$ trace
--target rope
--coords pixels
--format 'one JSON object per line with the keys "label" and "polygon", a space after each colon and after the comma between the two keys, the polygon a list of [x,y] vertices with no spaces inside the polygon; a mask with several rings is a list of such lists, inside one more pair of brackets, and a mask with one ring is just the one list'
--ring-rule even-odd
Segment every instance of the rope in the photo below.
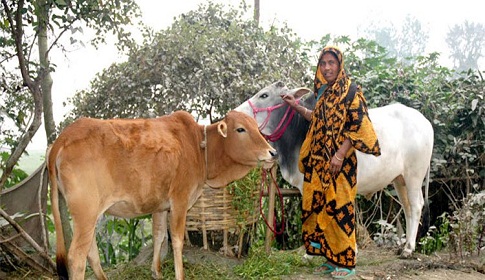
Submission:
{"label": "rope", "polygon": [[[295,110],[294,110],[284,102],[273,106],[262,108],[256,107],[249,99],[248,102],[253,111],[253,117],[257,120],[257,114],[261,112],[265,112],[267,113],[266,117],[263,122],[259,125],[259,129],[268,141],[275,142],[280,139],[286,130],[292,120],[295,113]],[[280,121],[276,127],[271,134],[267,135],[262,132],[269,122],[271,113],[275,110],[285,106],[287,106],[284,116],[280,120]],[[296,104],[299,104],[300,99],[296,100]]]}
{"label": "rope", "polygon": [[[262,210],[262,199],[264,191],[267,174],[267,170],[263,168],[262,173],[261,187],[260,196],[260,213],[266,225],[274,234],[275,235],[280,235],[284,233],[285,227],[284,209],[283,198],[280,188],[279,188],[275,179],[272,173],[270,171],[271,177],[271,178],[276,187],[277,192],[278,190],[278,195],[280,199],[280,203],[282,216],[281,222],[282,226],[280,231],[276,231],[275,229],[276,223],[276,214],[274,217],[273,223],[273,227],[270,226]],[[269,194],[269,185],[266,189]]]}
{"label": "rope", "polygon": [[203,149],[204,149],[205,170],[205,184],[210,186],[207,182],[209,173],[208,168],[208,158],[207,135],[207,125],[204,125],[204,140],[200,143],[200,147]]}

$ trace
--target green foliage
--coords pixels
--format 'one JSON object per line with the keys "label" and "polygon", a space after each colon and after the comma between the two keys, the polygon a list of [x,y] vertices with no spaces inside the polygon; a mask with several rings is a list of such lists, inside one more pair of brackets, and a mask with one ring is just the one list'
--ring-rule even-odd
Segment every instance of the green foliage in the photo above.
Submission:
{"label": "green foliage", "polygon": [[[11,175],[7,180],[5,184],[5,188],[13,187],[14,186],[19,183],[23,180],[28,177],[28,174],[24,171],[23,170],[18,168],[14,168]],[[0,166],[4,166],[6,161],[9,157],[9,153],[5,152],[0,152]]]}
{"label": "green foliage", "polygon": [[[18,144],[18,140],[25,131],[31,117],[31,113],[34,107],[33,101],[29,95],[29,92],[22,86],[22,82],[20,78],[12,73],[6,71],[1,65],[0,68],[0,90],[0,132],[0,147],[6,148],[13,150]],[[2,164],[2,170],[4,168]]]}
{"label": "green foliage", "polygon": [[288,275],[297,274],[303,270],[306,270],[307,263],[303,262],[301,252],[297,250],[295,251],[280,251],[274,252],[269,255],[265,252],[264,247],[252,247],[249,256],[242,265],[238,265],[234,269],[235,274],[244,279],[279,279],[283,275]]}
{"label": "green foliage", "polygon": [[462,207],[455,210],[450,218],[450,226],[451,228],[449,246],[450,244],[452,252],[462,257],[470,255],[475,253],[479,255],[485,243],[485,189],[480,192],[472,194],[470,194],[463,199]]}
{"label": "green foliage", "polygon": [[122,262],[126,262],[131,260],[137,256],[141,249],[151,238],[151,216],[139,217],[135,219],[120,219],[110,216],[106,216],[97,227],[96,238],[103,263],[112,264],[116,264]]}
{"label": "green foliage", "polygon": [[421,253],[429,255],[436,251],[440,251],[445,248],[448,243],[450,236],[450,232],[451,228],[450,223],[450,217],[446,212],[439,216],[437,221],[438,227],[432,225],[425,236],[419,241],[420,249]]}
{"label": "green foliage", "polygon": [[48,0],[47,2],[52,5],[50,22],[60,30],[70,31],[70,43],[73,44],[79,43],[83,46],[83,43],[76,34],[83,34],[83,29],[79,21],[82,19],[87,27],[95,31],[95,35],[92,42],[95,47],[105,43],[109,34],[117,36],[119,47],[124,48],[129,47],[133,44],[133,40],[129,31],[126,27],[134,22],[132,21],[141,15],[139,8],[135,1],[129,0],[105,1],[91,0],[83,1],[61,0]]}
{"label": "green foliage", "polygon": [[241,12],[231,9],[226,11],[219,5],[209,2],[198,9],[179,16],[168,29],[154,33],[149,30],[145,31],[145,42],[131,51],[127,62],[114,64],[99,74],[91,83],[91,88],[77,93],[70,101],[75,108],[70,115],[71,120],[81,116],[105,118],[122,117],[151,117],[168,114],[176,110],[187,110],[199,118],[208,118],[211,122],[219,118],[251,96],[261,88],[277,80],[283,80],[292,85],[302,85],[308,78],[309,60],[305,49],[301,49],[302,43],[288,27],[279,28],[273,27],[268,32],[260,28],[251,20],[244,19]]}
{"label": "green foliage", "polygon": [[437,221],[438,227],[434,226],[428,231],[427,236],[420,240],[421,252],[427,254],[447,248],[453,256],[462,258],[466,256],[470,256],[475,254],[479,255],[485,243],[485,190],[482,190],[481,192],[470,194],[462,200],[460,207],[455,210],[451,215],[446,212],[439,216]]}
{"label": "green foliage", "polygon": [[255,205],[255,201],[258,201],[258,190],[260,185],[261,179],[261,168],[255,168],[249,172],[246,176],[229,184],[227,188],[230,194],[233,195],[232,204],[233,209],[237,212],[237,219],[239,226],[245,228],[247,219],[255,214],[259,214],[258,209]]}
{"label": "green foliage", "polygon": [[385,220],[378,220],[378,221],[374,223],[377,225],[378,231],[374,234],[373,238],[376,244],[379,246],[387,247],[391,247],[395,245],[395,244],[399,244],[400,240],[399,236],[397,234],[397,230],[395,226]]}

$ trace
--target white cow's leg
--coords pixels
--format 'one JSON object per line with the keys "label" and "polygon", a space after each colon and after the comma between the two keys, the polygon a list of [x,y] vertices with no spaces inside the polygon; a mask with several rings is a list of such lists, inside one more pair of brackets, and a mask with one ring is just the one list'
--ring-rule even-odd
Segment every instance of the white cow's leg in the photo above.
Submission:
{"label": "white cow's leg", "polygon": [[107,280],[107,278],[102,269],[100,260],[99,253],[95,236],[93,234],[93,237],[89,253],[88,254],[88,261],[97,279],[102,280]]}
{"label": "white cow's leg", "polygon": [[405,257],[409,257],[415,249],[416,243],[417,234],[421,217],[422,209],[424,204],[424,200],[422,190],[422,182],[419,180],[408,179],[406,182],[408,199],[410,207],[410,216],[406,226],[406,233],[407,241],[401,256]]}
{"label": "white cow's leg", "polygon": [[[183,254],[184,237],[187,209],[177,209],[171,208],[170,232],[171,230],[172,245],[174,257],[174,261],[175,275],[177,280],[183,280],[184,278],[183,263],[182,252]],[[180,205],[184,205],[182,202]]]}
{"label": "white cow's leg", "polygon": [[152,218],[153,226],[152,224],[153,246],[153,258],[151,270],[152,270],[152,277],[155,279],[160,279],[160,258],[162,251],[162,243],[166,248],[168,239],[167,234],[167,218],[168,210],[163,212],[152,213]]}
{"label": "white cow's leg", "polygon": [[393,184],[396,190],[398,197],[403,209],[405,218],[406,234],[406,242],[404,248],[407,248],[409,243],[410,238],[409,231],[412,221],[411,207],[410,202],[408,198],[408,193],[404,180],[401,175],[393,181]]}

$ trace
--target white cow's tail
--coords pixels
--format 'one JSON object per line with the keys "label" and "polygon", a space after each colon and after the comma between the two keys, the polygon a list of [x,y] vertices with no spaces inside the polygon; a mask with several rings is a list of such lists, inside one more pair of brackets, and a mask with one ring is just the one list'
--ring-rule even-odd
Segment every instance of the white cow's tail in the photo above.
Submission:
{"label": "white cow's tail", "polygon": [[429,192],[430,172],[431,165],[428,166],[426,177],[425,180],[425,197],[424,208],[422,216],[422,230],[423,234],[425,233],[429,230],[430,224],[430,213],[428,196]]}

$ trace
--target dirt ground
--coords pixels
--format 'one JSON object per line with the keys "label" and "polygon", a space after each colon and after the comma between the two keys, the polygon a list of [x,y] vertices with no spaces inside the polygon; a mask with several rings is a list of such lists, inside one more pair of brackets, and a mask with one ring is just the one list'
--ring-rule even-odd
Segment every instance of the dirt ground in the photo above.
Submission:
{"label": "dirt ground", "polygon": [[[395,250],[381,248],[374,245],[370,245],[365,248],[359,250],[356,271],[356,275],[346,279],[382,280],[396,279],[457,280],[485,280],[485,253],[479,256],[462,260],[458,257],[453,257],[446,253],[434,254],[429,256],[414,252],[412,259],[400,259]],[[229,257],[217,252],[204,250],[199,247],[184,246],[184,258],[190,263],[210,262],[218,264],[225,267],[232,267],[241,263],[245,260],[234,257]],[[310,264],[308,268],[308,273],[303,273],[298,275],[282,276],[280,280],[304,280],[331,279],[330,276],[313,275]],[[53,279],[49,277],[42,277],[25,274],[21,277],[16,277],[0,272],[0,279]],[[320,259],[313,259],[308,261],[315,264],[319,263]],[[304,257],[304,252],[300,248],[298,253]]]}
{"label": "dirt ground", "polygon": [[[441,280],[453,279],[454,280],[481,280],[485,279],[485,256],[471,258],[464,261],[458,261],[457,258],[450,258],[450,255],[445,253],[436,254],[429,256],[417,253],[414,253],[412,258],[402,260],[394,250],[379,248],[375,246],[370,246],[366,248],[359,250],[356,271],[356,276],[346,279],[363,279],[367,280],[396,279],[412,279]],[[317,279],[325,279],[325,277],[310,274],[287,277],[282,279],[289,280],[306,279],[310,280]],[[331,279],[328,275],[326,278]]]}
{"label": "dirt ground", "polygon": [[[419,279],[434,280],[485,280],[485,254],[461,261],[456,257],[452,257],[446,253],[435,254],[430,256],[414,253],[412,258],[406,259],[401,259],[395,250],[379,248],[374,245],[371,245],[359,250],[356,276],[346,278],[350,279],[378,280],[397,279],[408,279],[415,280]],[[184,255],[189,262],[195,262],[203,260],[209,260],[215,262],[221,262],[221,265],[236,265],[240,260],[224,257],[220,253],[203,251],[197,248],[191,248],[189,247],[184,250]],[[301,280],[332,279],[328,276],[314,275],[309,273],[295,276],[283,276],[281,280]]]}

